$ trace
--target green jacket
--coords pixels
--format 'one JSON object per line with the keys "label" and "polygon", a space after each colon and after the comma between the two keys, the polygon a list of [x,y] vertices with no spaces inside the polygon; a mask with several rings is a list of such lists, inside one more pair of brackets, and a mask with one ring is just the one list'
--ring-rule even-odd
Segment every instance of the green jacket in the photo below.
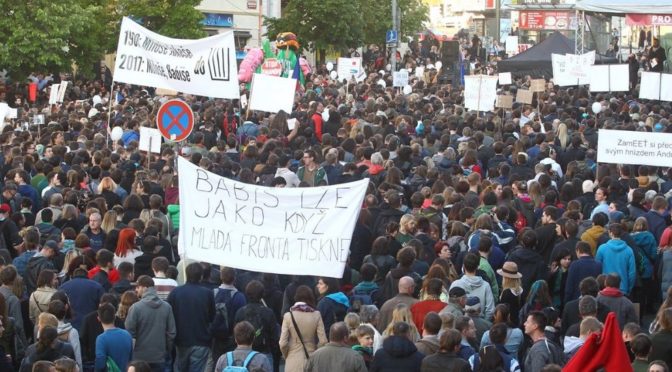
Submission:
{"label": "green jacket", "polygon": [[[326,172],[323,167],[322,168],[321,166],[316,169],[315,174],[313,180],[312,186],[317,186],[321,183],[320,182],[324,181],[328,184],[329,182],[327,178]],[[305,167],[300,167],[297,172],[297,177],[298,177],[300,181],[304,181],[304,179]]]}
{"label": "green jacket", "polygon": [[494,271],[486,258],[481,256],[480,259],[478,269],[484,271],[487,277],[487,280],[491,287],[493,293],[493,297],[498,300],[499,296],[499,288]]}

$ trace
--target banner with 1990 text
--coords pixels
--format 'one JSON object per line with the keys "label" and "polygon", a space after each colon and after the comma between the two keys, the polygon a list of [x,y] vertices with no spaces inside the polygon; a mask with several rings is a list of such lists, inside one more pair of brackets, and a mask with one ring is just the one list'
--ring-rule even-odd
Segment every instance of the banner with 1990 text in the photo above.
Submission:
{"label": "banner with 1990 text", "polygon": [[351,238],[368,185],[368,180],[332,186],[304,188],[272,188],[241,183],[234,180],[218,176],[180,158],[178,164],[179,171],[180,227],[179,252],[187,258],[241,269],[281,274],[311,275],[341,278],[349,253]]}
{"label": "banner with 1990 text", "polygon": [[655,133],[600,129],[598,135],[597,161],[603,163],[629,164],[668,167],[672,164],[672,134],[668,133]]}
{"label": "banner with 1990 text", "polygon": [[233,31],[222,33],[209,37],[195,40],[173,39],[155,33],[141,26],[125,16],[122,22],[117,51],[114,74],[114,81],[167,89],[190,94],[219,98],[238,99],[239,95],[236,55]]}

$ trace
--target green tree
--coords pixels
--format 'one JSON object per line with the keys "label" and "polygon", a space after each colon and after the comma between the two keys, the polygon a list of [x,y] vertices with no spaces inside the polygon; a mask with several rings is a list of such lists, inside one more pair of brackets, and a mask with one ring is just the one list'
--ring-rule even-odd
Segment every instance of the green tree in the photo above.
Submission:
{"label": "green tree", "polygon": [[280,32],[294,32],[302,46],[312,51],[318,51],[321,55],[329,46],[339,50],[360,46],[363,39],[364,22],[360,3],[356,1],[328,0],[290,0],[284,9],[282,18],[266,18],[264,23],[268,28],[267,36],[273,41]]}
{"label": "green tree", "polygon": [[0,34],[4,35],[0,48],[0,67],[7,69],[14,80],[21,81],[29,74],[36,71],[69,71],[74,62],[85,72],[91,72],[94,61],[99,60],[104,51],[104,46],[99,41],[103,34],[105,25],[98,22],[104,13],[103,7],[91,1],[73,1],[63,2],[47,0],[16,1],[0,0],[1,15],[0,20]]}
{"label": "green tree", "polygon": [[[390,0],[360,0],[362,4],[363,14],[374,14],[380,16],[375,16],[365,17],[364,42],[368,44],[372,43],[377,44],[384,43],[387,30],[392,29],[392,9]],[[428,7],[420,0],[397,0],[399,11],[400,23],[399,38],[412,37],[422,30],[426,21],[428,21]]]}
{"label": "green tree", "polygon": [[117,10],[121,16],[128,16],[139,21],[145,27],[155,32],[168,37],[187,39],[195,39],[207,36],[200,22],[204,19],[203,14],[195,8],[201,3],[201,0],[118,0]]}

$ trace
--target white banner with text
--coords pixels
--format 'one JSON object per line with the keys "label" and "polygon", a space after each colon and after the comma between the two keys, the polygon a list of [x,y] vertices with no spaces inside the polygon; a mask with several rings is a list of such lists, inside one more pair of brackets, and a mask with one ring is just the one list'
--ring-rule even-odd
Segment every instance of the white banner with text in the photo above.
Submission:
{"label": "white banner with text", "polygon": [[218,34],[207,38],[192,40],[168,38],[150,31],[125,16],[121,25],[114,71],[114,81],[145,86],[174,90],[180,92],[208,97],[238,99],[239,95],[236,54],[233,31]]}
{"label": "white banner with text", "polygon": [[341,278],[348,257],[352,235],[368,185],[368,179],[340,185],[305,188],[271,188],[242,183],[213,174],[179,157],[180,228],[179,253],[190,259],[252,271],[294,275],[311,275]]}
{"label": "white banner with text", "polygon": [[598,136],[597,161],[601,163],[629,164],[668,167],[672,164],[672,134],[668,133],[658,133],[610,130],[601,129]]}

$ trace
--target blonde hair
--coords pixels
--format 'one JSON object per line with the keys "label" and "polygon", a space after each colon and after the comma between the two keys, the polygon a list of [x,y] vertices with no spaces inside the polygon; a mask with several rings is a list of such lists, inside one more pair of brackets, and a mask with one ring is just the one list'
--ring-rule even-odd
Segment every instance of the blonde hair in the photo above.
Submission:
{"label": "blonde hair", "polygon": [[414,223],[416,218],[412,215],[410,214],[406,214],[401,217],[399,224],[399,231],[405,234],[407,234],[411,231],[408,231],[406,227],[407,227],[409,223]]}
{"label": "blonde hair", "polygon": [[409,336],[412,342],[416,342],[420,339],[420,335],[418,330],[414,323],[412,314],[409,307],[405,303],[401,303],[396,305],[393,311],[391,320],[384,331],[382,335],[385,337],[389,336],[393,334],[393,327],[395,323],[400,322],[404,322],[408,324],[410,329]]}
{"label": "blonde hair", "polygon": [[69,269],[70,263],[73,259],[82,255],[79,249],[75,248],[70,250],[65,254],[63,267],[61,271],[61,274],[67,274]]}
{"label": "blonde hair", "polygon": [[102,220],[101,225],[101,229],[107,234],[114,229],[115,229],[117,222],[117,216],[118,218],[116,211],[112,209],[109,209],[105,214]]}
{"label": "blonde hair", "polygon": [[513,292],[517,294],[517,293],[522,292],[521,279],[519,278],[501,277],[503,278],[502,282],[502,286],[500,294],[500,297],[502,293],[503,295],[504,290],[509,289]]}
{"label": "blonde hair", "polygon": [[38,320],[37,327],[38,325],[38,330],[43,328],[45,327],[49,327],[58,328],[58,319],[53,314],[45,312],[43,312],[38,316]]}

